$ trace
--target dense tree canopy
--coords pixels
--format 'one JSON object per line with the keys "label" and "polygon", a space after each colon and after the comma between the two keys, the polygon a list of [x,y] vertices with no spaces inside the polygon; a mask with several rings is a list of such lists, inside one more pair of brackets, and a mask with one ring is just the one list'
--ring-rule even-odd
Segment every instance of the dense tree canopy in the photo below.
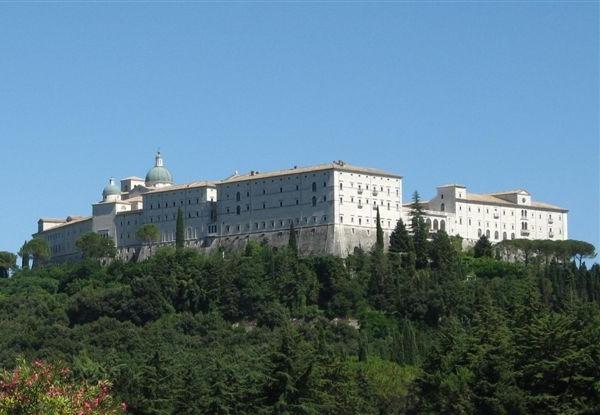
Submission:
{"label": "dense tree canopy", "polygon": [[81,251],[83,258],[94,259],[103,259],[114,258],[116,255],[116,248],[113,239],[109,237],[104,237],[95,232],[89,232],[81,236],[75,243],[76,247]]}
{"label": "dense tree canopy", "polygon": [[29,267],[29,260],[32,259],[32,267],[42,266],[42,265],[46,264],[50,257],[51,253],[50,248],[47,242],[43,238],[36,237],[25,243],[18,254],[23,258],[23,267]]}
{"label": "dense tree canopy", "polygon": [[[18,270],[0,281],[0,364],[8,371],[36,358],[72,368],[71,381],[93,386],[106,379],[113,384],[114,402],[125,401],[131,414],[388,414],[453,413],[471,414],[596,413],[600,400],[600,266],[584,264],[594,251],[582,244],[509,241],[493,246],[503,260],[462,251],[460,242],[442,231],[432,234],[415,212],[410,233],[399,223],[390,240],[391,253],[358,251],[344,259],[327,255],[300,257],[292,235],[288,246],[277,250],[251,241],[242,252],[216,252],[206,256],[189,249],[162,248],[146,261],[125,263],[116,260],[105,266],[92,260]],[[417,264],[414,246],[424,248]],[[158,238],[150,228],[148,244]]]}
{"label": "dense tree canopy", "polygon": [[12,253],[4,251],[0,251],[0,278],[6,278],[9,276],[10,270],[16,266],[16,262],[17,256]]}

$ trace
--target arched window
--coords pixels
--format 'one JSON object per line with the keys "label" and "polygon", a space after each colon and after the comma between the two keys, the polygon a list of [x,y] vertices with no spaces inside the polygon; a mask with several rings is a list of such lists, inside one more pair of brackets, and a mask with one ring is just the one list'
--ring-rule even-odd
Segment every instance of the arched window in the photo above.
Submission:
{"label": "arched window", "polygon": [[511,233],[511,239],[515,239],[515,234],[513,233]]}
{"label": "arched window", "polygon": [[433,224],[433,230],[436,230],[437,232],[438,228],[438,220],[436,219],[434,219]]}
{"label": "arched window", "polygon": [[432,226],[431,219],[427,218],[429,219],[425,219],[427,220],[425,221],[428,229],[431,229],[431,224]]}
{"label": "arched window", "polygon": [[317,199],[314,195],[312,198],[312,205],[313,207],[316,206],[317,202]]}
{"label": "arched window", "polygon": [[317,191],[317,186],[316,182],[313,182],[312,185],[312,191],[315,192]]}
{"label": "arched window", "polygon": [[241,207],[238,205],[236,208],[236,214],[239,215],[240,215],[241,211]]}
{"label": "arched window", "polygon": [[494,235],[494,239],[498,240],[499,239],[499,235],[498,231],[495,231]]}
{"label": "arched window", "polygon": [[507,233],[505,232],[503,232],[503,240],[506,240],[507,238]]}
{"label": "arched window", "polygon": [[236,201],[240,201],[241,197],[240,192],[237,192],[236,195]]}
{"label": "arched window", "polygon": [[440,207],[441,211],[445,211],[445,204],[443,203],[442,202]]}
{"label": "arched window", "polygon": [[440,229],[443,231],[445,231],[445,220],[440,220]]}
{"label": "arched window", "polygon": [[489,240],[490,236],[490,230],[488,230],[490,229],[486,230],[486,236]]}
{"label": "arched window", "polygon": [[478,237],[481,237],[482,235],[482,230],[480,229],[478,229]]}

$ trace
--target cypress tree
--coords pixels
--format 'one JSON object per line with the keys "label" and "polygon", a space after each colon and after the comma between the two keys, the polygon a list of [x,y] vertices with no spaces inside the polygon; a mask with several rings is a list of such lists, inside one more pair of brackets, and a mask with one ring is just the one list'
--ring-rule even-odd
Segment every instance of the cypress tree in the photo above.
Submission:
{"label": "cypress tree", "polygon": [[181,208],[178,208],[177,218],[176,225],[176,249],[180,249],[184,247],[184,226],[183,213]]}
{"label": "cypress tree", "polygon": [[288,245],[289,248],[295,256],[298,252],[297,240],[297,237],[295,229],[293,222],[292,222],[290,226],[290,231]]}
{"label": "cypress tree", "polygon": [[27,241],[25,241],[19,253],[22,259],[21,264],[21,268],[24,269],[28,269],[29,267],[30,259],[30,255],[29,248],[27,244]]}
{"label": "cypress tree", "polygon": [[375,249],[379,252],[383,252],[384,246],[383,235],[383,231],[381,226],[381,222],[379,209],[377,206],[376,217],[376,242]]}

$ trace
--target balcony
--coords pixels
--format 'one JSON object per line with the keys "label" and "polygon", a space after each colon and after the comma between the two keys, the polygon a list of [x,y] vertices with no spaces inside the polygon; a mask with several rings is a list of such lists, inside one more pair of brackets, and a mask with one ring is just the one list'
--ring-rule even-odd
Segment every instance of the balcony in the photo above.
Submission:
{"label": "balcony", "polygon": [[529,217],[525,216],[522,215],[520,219],[526,221],[529,219],[527,218]]}
{"label": "balcony", "polygon": [[375,204],[371,207],[373,207],[373,210],[377,210],[377,208],[378,208],[376,204]]}
{"label": "balcony", "polygon": [[554,222],[553,218],[549,217],[548,220],[548,224],[553,224]]}
{"label": "balcony", "polygon": [[372,193],[373,196],[377,196],[378,195],[378,191],[377,190],[373,190]]}
{"label": "balcony", "polygon": [[363,194],[363,189],[359,188],[357,190],[358,195],[359,194]]}
{"label": "balcony", "polygon": [[493,218],[495,219],[499,219],[500,217],[500,216],[499,212],[494,212],[493,214]]}
{"label": "balcony", "polygon": [[553,232],[549,232],[549,238],[554,238],[555,234]]}
{"label": "balcony", "polygon": [[359,209],[362,209],[363,207],[363,205],[359,203],[358,206]]}
{"label": "balcony", "polygon": [[524,236],[528,236],[530,235],[530,231],[526,229],[521,229],[520,232],[521,235]]}

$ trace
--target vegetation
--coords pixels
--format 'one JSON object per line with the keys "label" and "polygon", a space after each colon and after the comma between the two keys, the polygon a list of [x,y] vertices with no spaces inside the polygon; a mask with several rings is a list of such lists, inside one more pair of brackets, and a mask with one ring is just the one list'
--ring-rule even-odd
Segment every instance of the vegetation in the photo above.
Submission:
{"label": "vegetation", "polygon": [[149,245],[150,251],[151,253],[153,244],[159,241],[160,237],[160,230],[156,225],[152,224],[144,224],[139,227],[136,233],[137,238],[145,244]]}
{"label": "vegetation", "polygon": [[116,402],[110,393],[110,383],[101,380],[94,385],[73,382],[70,378],[70,372],[68,368],[61,368],[43,361],[36,360],[33,365],[21,360],[13,371],[0,371],[0,415],[12,415],[16,414],[29,415],[47,414],[52,415],[114,415],[124,413],[126,409],[126,404]]}
{"label": "vegetation", "polygon": [[32,267],[42,266],[42,265],[46,264],[50,257],[51,252],[47,242],[41,238],[34,238],[29,241],[24,243],[24,244],[19,252],[19,256],[23,258],[22,265],[23,268],[29,268],[29,262],[32,258]]}
{"label": "vegetation", "polygon": [[488,238],[483,234],[474,246],[473,251],[474,257],[493,257],[493,248],[491,243]]}
{"label": "vegetation", "polygon": [[[409,233],[401,222],[390,238],[390,253],[357,251],[346,259],[329,256],[298,257],[295,230],[291,227],[289,246],[278,250],[250,241],[243,252],[217,252],[205,256],[189,249],[161,248],[147,261],[126,263],[116,260],[105,266],[90,256],[80,262],[18,270],[0,281],[0,366],[6,368],[3,386],[16,374],[32,369],[23,362],[39,359],[72,369],[66,382],[85,386],[93,398],[107,379],[113,385],[107,415],[118,409],[115,402],[126,402],[129,414],[456,414],[593,414],[600,410],[600,266],[586,266],[585,259],[594,255],[594,248],[578,241],[506,241],[492,247],[496,257],[460,251],[460,241],[442,231],[431,234],[420,217],[417,195]],[[25,393],[41,396],[48,391],[42,388]]]}
{"label": "vegetation", "polygon": [[16,262],[17,256],[12,253],[4,251],[0,251],[0,278],[5,278],[9,277],[10,271],[16,267]]}
{"label": "vegetation", "polygon": [[88,232],[83,235],[77,240],[75,245],[82,253],[83,258],[102,260],[103,259],[113,259],[116,255],[116,248],[112,238],[104,237],[94,232]]}
{"label": "vegetation", "polygon": [[183,248],[185,243],[184,225],[183,212],[181,208],[178,208],[177,216],[176,221],[176,248],[179,249]]}

